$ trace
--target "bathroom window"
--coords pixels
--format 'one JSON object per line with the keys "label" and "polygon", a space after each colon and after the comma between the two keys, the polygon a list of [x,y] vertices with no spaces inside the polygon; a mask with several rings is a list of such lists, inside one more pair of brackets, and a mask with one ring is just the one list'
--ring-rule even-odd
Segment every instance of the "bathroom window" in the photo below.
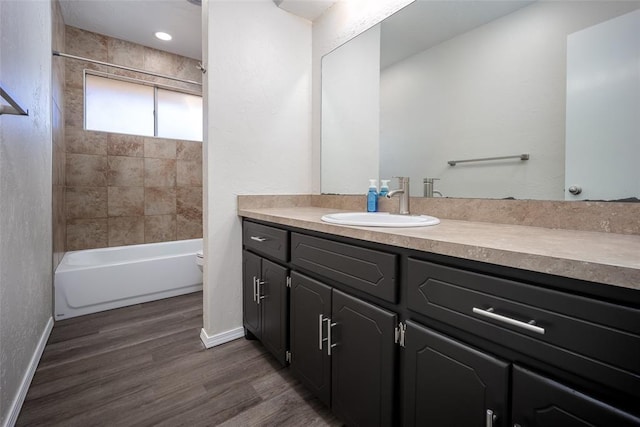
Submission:
{"label": "bathroom window", "polygon": [[85,129],[90,130],[179,139],[202,141],[202,97],[197,95],[121,79],[110,78],[87,73],[85,77]]}

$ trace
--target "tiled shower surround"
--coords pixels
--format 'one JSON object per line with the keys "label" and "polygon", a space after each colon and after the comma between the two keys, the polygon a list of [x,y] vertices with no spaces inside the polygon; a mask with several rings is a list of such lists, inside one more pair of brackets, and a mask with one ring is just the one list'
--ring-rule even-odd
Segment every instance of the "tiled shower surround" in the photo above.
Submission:
{"label": "tiled shower surround", "polygon": [[[73,250],[197,238],[202,237],[202,143],[198,142],[83,130],[83,69],[92,69],[159,83],[166,85],[199,91],[200,87],[73,60],[66,59],[65,117],[66,167],[65,176],[66,250]],[[196,66],[198,61],[66,26],[66,53],[201,82],[201,74]]]}
{"label": "tiled shower surround", "polygon": [[[52,130],[52,199],[53,261],[52,266],[54,272],[64,255],[66,238],[66,222],[64,206],[65,190],[65,129],[64,106],[65,66],[62,58],[55,56],[52,60]],[[65,27],[59,2],[54,0],[51,4],[52,8],[52,50],[64,50],[65,44]]]}

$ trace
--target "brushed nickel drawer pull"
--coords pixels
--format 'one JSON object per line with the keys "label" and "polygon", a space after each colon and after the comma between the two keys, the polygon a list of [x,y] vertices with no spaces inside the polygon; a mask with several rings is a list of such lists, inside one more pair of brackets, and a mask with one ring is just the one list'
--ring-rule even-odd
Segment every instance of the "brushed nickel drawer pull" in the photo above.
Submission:
{"label": "brushed nickel drawer pull", "polygon": [[491,409],[487,409],[486,411],[485,424],[486,427],[493,427],[494,423],[497,419],[497,417]]}
{"label": "brushed nickel drawer pull", "polygon": [[256,287],[257,293],[256,291],[257,304],[260,305],[260,302],[261,300],[266,298],[266,296],[261,295],[260,286],[264,286],[266,282],[258,278],[256,278]]}
{"label": "brushed nickel drawer pull", "polygon": [[327,339],[326,337],[327,345],[327,355],[330,356],[332,355],[332,348],[337,347],[337,344],[331,342],[331,333],[332,327],[336,326],[338,324],[336,323],[332,323],[331,319],[329,318],[324,318],[324,321],[327,322]]}
{"label": "brushed nickel drawer pull", "polygon": [[535,324],[535,320],[533,320],[526,322],[521,321],[495,313],[493,308],[491,307],[485,310],[479,308],[473,307],[473,313],[498,321],[522,328],[531,332],[541,334],[545,334],[545,329],[536,325]]}
{"label": "brushed nickel drawer pull", "polygon": [[324,323],[323,314],[319,314],[319,337],[318,346],[320,351],[322,351],[323,347],[323,342],[327,340],[323,337],[323,327]]}
{"label": "brushed nickel drawer pull", "polygon": [[255,236],[251,236],[250,239],[259,242],[264,242],[269,239],[263,237]]}
{"label": "brushed nickel drawer pull", "polygon": [[253,276],[253,301],[256,302],[257,298],[257,291],[256,278],[257,277]]}

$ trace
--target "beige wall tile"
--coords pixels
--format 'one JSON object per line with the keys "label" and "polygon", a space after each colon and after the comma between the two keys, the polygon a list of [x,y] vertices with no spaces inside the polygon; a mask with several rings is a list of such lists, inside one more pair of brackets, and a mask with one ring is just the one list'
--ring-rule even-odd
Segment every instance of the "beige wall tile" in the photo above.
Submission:
{"label": "beige wall tile", "polygon": [[177,187],[176,198],[177,214],[182,216],[191,220],[196,220],[202,222],[203,206],[202,187]]}
{"label": "beige wall tile", "polygon": [[94,186],[92,187],[106,186],[107,179],[107,160],[106,156],[102,156],[79,154],[66,154],[66,185],[79,187],[84,186]]}
{"label": "beige wall tile", "polygon": [[199,61],[189,58],[181,56],[176,56],[175,60],[176,66],[176,75],[181,78],[198,82],[202,83],[202,73],[198,66]]}
{"label": "beige wall tile", "polygon": [[68,220],[66,229],[67,234],[66,251],[105,247],[108,245],[108,222],[107,218],[101,218],[99,219],[78,219]]}
{"label": "beige wall tile", "polygon": [[54,185],[53,188],[52,200],[53,226],[53,272],[57,267],[65,251],[66,235],[65,200],[65,187],[62,185]]}
{"label": "beige wall tile", "polygon": [[147,187],[172,187],[176,185],[176,160],[170,159],[156,159],[144,158],[144,185]]}
{"label": "beige wall tile", "polygon": [[65,73],[65,91],[76,88],[77,89],[82,89],[84,85],[84,81],[83,72],[85,62],[78,61],[66,59],[64,59]]}
{"label": "beige wall tile", "polygon": [[70,126],[78,128],[83,128],[84,124],[84,96],[82,88],[67,88],[65,91],[64,101],[65,123],[66,126]]}
{"label": "beige wall tile", "polygon": [[108,189],[108,217],[121,216],[140,216],[144,215],[144,187],[110,187]]}
{"label": "beige wall tile", "polygon": [[176,215],[154,215],[152,216],[145,216],[145,242],[147,243],[167,241],[172,241],[176,239]]}
{"label": "beige wall tile", "polygon": [[52,86],[53,92],[52,96],[55,103],[56,103],[60,106],[64,106],[64,97],[65,69],[65,65],[64,63],[65,59],[61,57],[52,57]]}
{"label": "beige wall tile", "polygon": [[144,157],[149,158],[176,159],[176,141],[171,139],[155,138],[150,137],[146,137],[144,140]]}
{"label": "beige wall tile", "polygon": [[53,32],[52,49],[60,51],[64,51],[65,47],[65,35],[66,31],[63,17],[62,12],[59,1],[57,0],[52,2],[52,18]]}
{"label": "beige wall tile", "polygon": [[66,181],[66,170],[65,172],[66,154],[59,150],[54,150],[53,155],[52,168],[53,166],[53,177],[52,184],[57,185],[64,186]]}
{"label": "beige wall tile", "polygon": [[144,160],[141,158],[117,156],[108,156],[108,185],[111,186],[132,187],[144,185]]}
{"label": "beige wall tile", "polygon": [[202,200],[202,187],[177,187],[177,240],[197,238],[202,237],[202,217],[203,213]]}
{"label": "beige wall tile", "polygon": [[144,157],[144,145],[143,141],[144,137],[135,135],[120,134],[112,133],[107,133],[107,151],[108,155],[113,156]]}
{"label": "beige wall tile", "polygon": [[126,41],[109,37],[107,39],[107,44],[108,62],[129,67],[140,69],[144,67],[144,48],[143,46]]}
{"label": "beige wall tile", "polygon": [[53,107],[52,134],[52,141],[53,145],[52,154],[52,184],[65,186],[65,166],[66,160],[64,134],[64,125],[61,112],[57,105],[54,102]]}
{"label": "beige wall tile", "polygon": [[202,186],[202,161],[177,160],[177,186]]}
{"label": "beige wall tile", "polygon": [[177,215],[176,221],[177,223],[177,231],[176,240],[181,240],[198,238],[202,238],[203,234],[202,221],[193,220],[185,217],[181,215]]}
{"label": "beige wall tile", "polygon": [[144,47],[144,52],[143,56],[144,60],[144,70],[156,72],[173,76],[177,74],[177,66],[176,55],[170,54],[170,53],[147,47]]}
{"label": "beige wall tile", "polygon": [[84,89],[84,69],[102,72],[112,72],[114,68],[83,61],[66,59],[65,66],[65,83],[66,89]]}
{"label": "beige wall tile", "polygon": [[177,159],[181,160],[185,160],[196,161],[202,162],[202,143],[193,141],[186,141],[178,140],[177,143]]}
{"label": "beige wall tile", "polygon": [[67,26],[66,31],[65,43],[66,47],[66,53],[73,55],[90,58],[101,61],[108,61],[107,48],[107,37],[96,33],[85,31],[75,27]]}
{"label": "beige wall tile", "polygon": [[133,217],[114,217],[108,219],[108,245],[110,247],[145,243],[144,242],[144,228],[145,222],[143,216],[135,216]]}
{"label": "beige wall tile", "polygon": [[107,133],[92,131],[87,131],[81,128],[69,126],[66,126],[65,133],[66,151],[69,153],[84,154],[103,155],[107,155]]}
{"label": "beige wall tile", "polygon": [[160,215],[167,214],[176,215],[176,187],[145,187],[144,206],[144,211],[145,215]]}
{"label": "beige wall tile", "polygon": [[66,219],[86,218],[101,218],[107,216],[107,187],[67,187],[65,197]]}

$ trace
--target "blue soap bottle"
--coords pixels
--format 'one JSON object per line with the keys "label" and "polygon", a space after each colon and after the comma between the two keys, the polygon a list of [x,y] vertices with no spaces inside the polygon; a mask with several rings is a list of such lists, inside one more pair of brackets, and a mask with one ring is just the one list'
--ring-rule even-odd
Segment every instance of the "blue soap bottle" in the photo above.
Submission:
{"label": "blue soap bottle", "polygon": [[390,180],[381,180],[381,185],[379,195],[379,197],[384,197],[389,193],[389,189],[388,184]]}
{"label": "blue soap bottle", "polygon": [[378,204],[377,181],[374,179],[369,179],[370,183],[369,188],[367,195],[367,212],[377,212]]}

